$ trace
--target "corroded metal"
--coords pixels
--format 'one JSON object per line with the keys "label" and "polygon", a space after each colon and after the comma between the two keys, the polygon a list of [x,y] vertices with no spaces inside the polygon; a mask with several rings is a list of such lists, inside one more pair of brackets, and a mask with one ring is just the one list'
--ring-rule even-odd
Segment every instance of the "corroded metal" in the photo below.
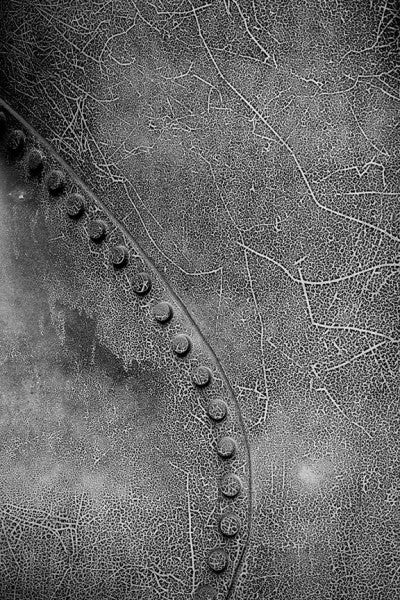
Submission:
{"label": "corroded metal", "polygon": [[163,301],[156,304],[153,308],[153,313],[154,317],[158,322],[163,323],[167,323],[172,317],[172,308],[167,302]]}
{"label": "corroded metal", "polygon": [[207,367],[202,365],[193,370],[192,377],[193,381],[196,386],[202,388],[210,385],[212,378],[211,370]]}
{"label": "corroded metal", "polygon": [[230,437],[224,436],[219,439],[217,446],[217,451],[220,457],[226,459],[231,458],[235,453],[236,449],[236,445],[234,440]]}
{"label": "corroded metal", "polygon": [[240,519],[233,512],[229,511],[221,518],[219,525],[222,535],[229,537],[233,537],[239,533],[241,524],[240,523]]}
{"label": "corroded metal", "polygon": [[[399,185],[398,2],[350,0],[331,2],[219,0],[206,3],[151,1],[73,2],[69,0],[7,1],[0,6],[0,267],[0,599],[8,600],[383,600],[396,599],[400,585],[398,563],[398,391]],[[179,357],[173,350],[177,334],[190,339],[190,352]],[[82,196],[84,208],[70,200]]]}
{"label": "corroded metal", "polygon": [[[233,502],[240,490],[232,491],[239,478],[221,470],[220,451],[215,452],[216,436],[206,417],[215,402],[231,415],[225,432],[235,436],[236,463],[230,467],[248,473],[246,442],[239,415],[224,377],[204,364],[215,359],[150,262],[140,258],[131,240],[84,185],[78,181],[51,148],[10,109],[3,126],[19,125],[3,137],[1,206],[3,245],[10,245],[4,253],[1,277],[8,312],[15,311],[14,295],[18,289],[24,298],[18,316],[22,331],[2,329],[2,365],[0,380],[2,391],[13,388],[13,409],[8,413],[9,429],[7,445],[12,450],[20,445],[26,426],[31,433],[30,450],[10,457],[2,455],[6,473],[0,514],[3,520],[3,541],[12,535],[12,523],[18,519],[26,519],[25,545],[35,551],[39,564],[43,564],[49,551],[59,555],[59,566],[43,566],[47,579],[46,589],[60,598],[82,594],[89,580],[96,591],[108,571],[104,566],[95,574],[87,572],[80,588],[73,573],[78,568],[87,569],[81,539],[92,539],[91,553],[101,550],[96,541],[102,533],[142,551],[131,555],[125,569],[133,563],[148,587],[135,593],[135,586],[129,588],[131,597],[152,599],[157,585],[151,578],[157,563],[157,551],[165,542],[152,527],[153,520],[170,523],[175,535],[188,537],[190,548],[187,566],[175,567],[176,583],[168,584],[171,597],[214,597],[226,593],[246,542],[246,529],[241,540],[224,516],[226,496]],[[29,586],[35,585],[35,575],[25,561],[20,544],[11,539],[12,553],[4,557],[5,577],[1,585],[3,597],[29,598]],[[16,369],[26,371],[27,382],[32,380],[31,368],[40,372],[32,416],[22,422],[19,416],[26,406],[22,380],[11,378]],[[109,510],[120,518],[120,510],[127,511],[127,521],[135,523],[135,533],[120,530],[108,521]],[[249,484],[235,509],[245,522],[249,512]],[[139,493],[139,505],[150,512],[129,516],[128,506]],[[183,369],[165,356],[171,344],[175,354],[185,358]],[[31,473],[19,480],[20,460],[32,462]],[[41,326],[43,356],[31,355]],[[107,595],[125,585],[123,575],[108,587]],[[13,561],[22,564],[23,577],[6,575],[13,572]],[[50,536],[47,549],[37,525],[40,521]],[[193,414],[189,435],[179,426]],[[55,440],[44,450],[40,441],[43,435]],[[73,422],[81,429],[80,442],[70,428]],[[141,555],[151,551],[150,563],[141,563]],[[26,485],[39,489],[41,501],[36,493],[26,491]],[[188,521],[182,533],[182,509]],[[176,555],[167,552],[163,555],[174,562]],[[178,441],[174,451],[170,445],[170,437]],[[93,513],[101,498],[101,504],[97,518]],[[19,354],[14,351],[18,344],[26,348]],[[134,457],[135,467],[127,461],[128,455]],[[66,574],[62,565],[67,560],[70,565]],[[63,415],[54,423],[53,412]],[[108,255],[112,270],[102,258]],[[153,328],[154,320],[166,326]],[[113,243],[117,232],[122,243]],[[98,439],[94,447],[90,440],[93,436]],[[152,541],[143,533],[149,530]],[[107,424],[107,434],[100,423]]]}
{"label": "corroded metal", "polygon": [[211,419],[216,422],[221,422],[226,418],[228,410],[226,404],[223,399],[214,399],[209,403],[208,408],[208,414]]}
{"label": "corroded metal", "polygon": [[187,335],[183,334],[177,334],[172,340],[172,348],[175,354],[182,357],[187,355],[191,347],[191,343],[190,339]]}
{"label": "corroded metal", "polygon": [[120,244],[113,247],[110,254],[112,265],[113,263],[114,267],[119,269],[123,267],[127,264],[129,254],[127,248],[123,245]]}
{"label": "corroded metal", "polygon": [[105,222],[101,219],[96,219],[91,221],[88,225],[88,234],[91,240],[97,243],[101,242],[106,236],[107,231],[107,227]]}
{"label": "corroded metal", "polygon": [[83,214],[85,207],[84,197],[78,193],[74,193],[69,195],[66,201],[66,211],[69,216],[74,219],[78,219]]}

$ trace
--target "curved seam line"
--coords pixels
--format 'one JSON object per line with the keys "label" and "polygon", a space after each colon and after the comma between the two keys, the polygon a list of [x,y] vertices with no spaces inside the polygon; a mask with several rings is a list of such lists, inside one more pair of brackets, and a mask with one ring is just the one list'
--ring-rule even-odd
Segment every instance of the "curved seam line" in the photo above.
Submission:
{"label": "curved seam line", "polygon": [[0,97],[0,104],[16,119],[37,138],[58,161],[68,173],[70,176],[103,211],[116,227],[120,229],[135,248],[138,253],[142,258],[152,268],[181,309],[184,314],[196,331],[212,358],[215,365],[220,372],[236,409],[239,423],[243,433],[247,457],[249,475],[248,498],[248,510],[249,514],[247,530],[247,539],[240,554],[236,567],[232,575],[231,581],[227,592],[226,599],[231,597],[245,553],[249,546],[252,521],[252,469],[250,447],[240,407],[232,387],[219,359],[185,305],[155,265],[153,261],[134,240],[128,230],[112,213],[104,204],[86,185],[82,180],[58,153],[52,147],[49,142],[38,133],[34,127],[30,125],[27,121],[8,105],[6,101]]}

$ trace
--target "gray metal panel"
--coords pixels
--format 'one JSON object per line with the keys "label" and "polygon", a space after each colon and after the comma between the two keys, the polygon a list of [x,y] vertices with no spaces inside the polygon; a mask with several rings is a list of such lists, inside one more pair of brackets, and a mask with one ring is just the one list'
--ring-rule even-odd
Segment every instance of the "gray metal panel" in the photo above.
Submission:
{"label": "gray metal panel", "polygon": [[[399,221],[398,3],[355,0],[331,3],[225,1],[202,4],[148,1],[95,3],[46,0],[38,4],[10,1],[3,8],[0,36],[3,41],[1,96],[61,154],[71,170],[118,220],[153,264],[176,301],[187,308],[182,314],[210,345],[228,379],[241,412],[251,457],[252,510],[244,527],[252,526],[244,557],[238,557],[234,576],[208,574],[204,552],[199,553],[205,579],[218,582],[219,598],[307,600],[384,600],[398,597],[399,580],[398,511],[399,471],[398,457]],[[96,279],[92,298],[104,295],[104,280]],[[111,326],[108,333],[117,348],[118,328]],[[172,588],[163,597],[175,597]]]}

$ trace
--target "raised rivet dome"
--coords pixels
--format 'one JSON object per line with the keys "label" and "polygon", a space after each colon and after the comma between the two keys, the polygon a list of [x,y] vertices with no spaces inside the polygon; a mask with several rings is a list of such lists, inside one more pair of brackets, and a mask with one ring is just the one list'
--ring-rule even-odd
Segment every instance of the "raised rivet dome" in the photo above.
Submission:
{"label": "raised rivet dome", "polygon": [[154,317],[158,322],[163,323],[168,322],[171,318],[173,313],[172,308],[169,303],[162,301],[164,302],[160,302],[153,306],[152,311]]}
{"label": "raised rivet dome", "polygon": [[134,275],[131,281],[132,287],[135,293],[140,296],[144,296],[150,291],[152,284],[150,276],[145,272],[141,272]]}
{"label": "raised rivet dome", "polygon": [[66,211],[69,217],[76,219],[83,214],[84,210],[84,199],[82,195],[78,193],[74,193],[69,195],[66,201]]}
{"label": "raised rivet dome", "polygon": [[237,496],[240,492],[242,487],[241,481],[240,481],[239,477],[231,473],[228,473],[222,477],[220,484],[220,489],[223,495],[229,498],[233,498]]}
{"label": "raised rivet dome", "polygon": [[217,597],[217,593],[214,587],[208,584],[204,584],[206,585],[199,586],[195,592],[193,598],[193,600],[215,600]]}
{"label": "raised rivet dome", "polygon": [[189,337],[184,334],[177,334],[172,340],[171,344],[174,352],[179,356],[185,356],[189,351],[191,347],[191,343]]}
{"label": "raised rivet dome", "polygon": [[208,558],[208,565],[214,572],[219,573],[225,570],[227,566],[228,562],[228,556],[225,550],[221,549],[222,548],[218,548],[213,550],[210,554]]}
{"label": "raised rivet dome", "polygon": [[52,195],[56,195],[61,193],[65,186],[65,178],[64,174],[61,170],[55,169],[48,174],[47,180],[47,186],[49,191]]}
{"label": "raised rivet dome", "polygon": [[240,530],[241,523],[239,517],[233,513],[229,512],[224,515],[221,519],[219,525],[220,530],[223,535],[227,537],[234,537]]}
{"label": "raised rivet dome", "polygon": [[219,399],[213,399],[209,404],[207,410],[209,417],[214,421],[219,422],[226,418],[227,412],[227,405],[223,400]]}
{"label": "raised rivet dome", "polygon": [[204,387],[208,385],[210,383],[211,379],[211,372],[209,368],[204,366],[199,366],[193,371],[192,378],[195,385],[199,387]]}
{"label": "raised rivet dome", "polygon": [[26,141],[25,134],[20,130],[14,130],[9,134],[7,141],[7,147],[10,152],[14,154],[19,153],[23,148],[25,144],[25,139]]}
{"label": "raised rivet dome", "polygon": [[128,260],[128,252],[127,248],[123,245],[115,245],[111,250],[110,255],[110,259],[112,263],[115,268],[121,268],[127,264]]}
{"label": "raised rivet dome", "polygon": [[217,452],[221,458],[227,459],[232,457],[235,453],[236,449],[236,445],[234,440],[231,437],[225,436],[219,439],[217,443]]}
{"label": "raised rivet dome", "polygon": [[29,153],[27,160],[27,164],[28,170],[32,173],[38,173],[43,167],[44,158],[42,153],[38,149],[34,148]]}
{"label": "raised rivet dome", "polygon": [[90,222],[88,226],[88,234],[91,239],[96,242],[103,240],[106,234],[106,226],[105,222],[99,219],[97,219]]}

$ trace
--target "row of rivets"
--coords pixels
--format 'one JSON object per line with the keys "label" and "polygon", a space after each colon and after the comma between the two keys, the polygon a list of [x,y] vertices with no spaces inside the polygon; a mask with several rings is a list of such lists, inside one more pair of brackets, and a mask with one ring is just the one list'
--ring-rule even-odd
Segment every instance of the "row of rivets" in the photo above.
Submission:
{"label": "row of rivets", "polygon": [[[226,498],[233,499],[240,493],[242,486],[239,477],[232,473],[227,473],[222,478],[220,482],[220,491]],[[241,525],[239,517],[230,511],[223,515],[219,522],[219,529],[222,535],[229,538],[238,534]],[[222,548],[215,548],[210,553],[207,560],[208,566],[214,573],[219,574],[226,570],[228,563],[228,553]],[[220,399],[212,399],[209,404],[207,410],[210,419],[217,423],[222,422],[227,416],[228,411],[226,403]],[[217,453],[223,459],[228,459],[234,456],[236,449],[236,444],[232,438],[226,436],[221,438],[217,443]],[[172,341],[172,348],[176,355],[182,357],[186,356],[191,348],[191,342],[188,336],[184,334],[177,334]],[[196,386],[202,388],[208,386],[211,380],[211,372],[206,366],[200,366],[192,373],[192,380]],[[214,598],[216,593],[213,587],[208,585],[202,586],[196,592],[196,599],[205,598]]]}
{"label": "row of rivets", "polygon": [[[222,535],[228,538],[236,536],[240,530],[241,525],[239,517],[230,511],[223,515],[219,522],[219,529]],[[207,561],[209,568],[216,574],[222,573],[228,567],[228,553],[222,548],[215,548],[209,553]],[[220,491],[227,498],[233,499],[241,492],[241,480],[231,472],[223,476],[220,482]],[[227,416],[228,411],[226,403],[220,399],[212,399],[209,404],[207,410],[210,419],[217,423],[222,422]],[[190,338],[185,334],[181,333],[174,336],[171,342],[173,352],[179,357],[183,357],[188,354],[192,346]],[[236,451],[236,444],[232,438],[226,436],[219,439],[217,443],[217,453],[223,459],[228,459],[233,457]],[[195,385],[200,388],[208,386],[212,377],[210,369],[201,365],[192,372],[192,380]],[[153,316],[162,323],[168,321],[172,315],[170,306],[164,301],[153,308]],[[207,584],[198,588],[195,596],[196,600],[215,598],[216,592],[212,586]]]}
{"label": "row of rivets", "polygon": [[[50,195],[56,196],[62,193],[65,187],[65,175],[60,169],[52,169],[47,177],[46,183]],[[18,155],[24,149],[26,141],[26,137],[22,130],[14,129],[7,138],[7,147],[9,152],[14,156]],[[84,199],[79,193],[75,193],[68,196],[66,203],[66,212],[71,218],[76,219],[80,217],[84,211]],[[28,153],[27,164],[28,169],[32,175],[39,175],[43,169],[44,163],[44,157],[40,150],[34,148]],[[107,229],[104,221],[99,218],[90,222],[88,226],[88,234],[91,240],[98,243],[102,241],[106,236]],[[120,268],[126,265],[128,261],[128,251],[123,245],[118,245],[111,249],[110,258],[112,263],[116,268]],[[139,295],[145,295],[151,289],[151,281],[149,276],[145,273],[138,273],[134,279],[133,286],[134,291]],[[172,309],[165,303],[160,303],[158,311],[155,315],[156,319],[161,322],[166,322],[172,315]],[[6,123],[6,118],[3,111],[0,114],[0,130],[5,128]]]}
{"label": "row of rivets", "polygon": [[[137,272],[131,279],[132,288],[137,295],[142,296],[146,295],[150,290],[152,285],[150,276],[144,272]],[[123,245],[119,244],[112,247],[110,253],[110,260],[115,269],[120,269],[127,265],[129,258],[129,254],[128,249]],[[105,238],[107,234],[107,227],[105,222],[101,219],[95,219],[88,224],[88,234],[91,240],[96,243],[101,243]],[[83,200],[77,197],[76,193],[72,202],[73,206],[72,212],[74,217],[78,216],[78,213],[83,210]]]}
{"label": "row of rivets", "polygon": [[[223,515],[219,522],[219,529],[222,535],[228,538],[236,536],[240,530],[241,525],[239,517],[230,511]],[[226,473],[220,481],[220,491],[226,498],[233,499],[240,493],[242,487],[240,479],[232,473]],[[209,553],[207,561],[209,568],[215,573],[222,573],[228,567],[228,553],[222,548],[215,548]],[[217,398],[210,401],[207,410],[209,418],[216,423],[222,422],[227,416],[228,411],[226,403],[222,400]],[[190,338],[185,334],[181,333],[174,336],[171,342],[172,351],[179,357],[184,357],[190,352],[192,345]],[[225,460],[233,457],[236,451],[236,444],[232,438],[226,436],[219,439],[217,443],[217,452],[220,457]],[[210,369],[201,365],[192,372],[192,381],[198,388],[203,388],[209,385],[212,377]],[[172,314],[170,306],[166,302],[161,302],[153,308],[153,314],[158,321],[163,323],[169,320]],[[196,600],[215,598],[216,592],[212,586],[207,584],[198,588],[195,596]]]}
{"label": "row of rivets", "polygon": [[[226,498],[233,499],[240,493],[242,485],[239,477],[232,473],[226,473],[220,481],[220,491]],[[226,538],[234,537],[240,530],[240,519],[231,511],[222,516],[219,522],[219,530]],[[228,566],[228,554],[223,548],[216,548],[208,555],[208,564],[211,570],[216,573],[222,573]],[[66,213],[73,219],[78,219],[84,212],[85,208],[83,195],[74,192],[66,198]],[[65,187],[65,177],[62,171],[55,169],[49,172],[46,183],[50,195],[56,196],[62,193]],[[226,403],[220,399],[210,400],[207,410],[209,418],[216,423],[222,422],[227,416],[228,411]],[[13,130],[7,140],[7,148],[12,155],[16,156],[23,151],[26,141],[25,134],[20,130]],[[88,235],[93,242],[98,243],[102,242],[107,234],[107,227],[105,222],[99,218],[88,223]],[[172,319],[173,314],[172,307],[166,301],[162,301],[152,307],[153,318],[163,325]],[[184,334],[176,334],[171,343],[173,352],[180,357],[187,356],[192,346],[190,338]],[[219,439],[217,443],[217,452],[220,457],[225,460],[233,457],[236,451],[236,444],[232,438],[226,436]],[[39,175],[43,169],[44,161],[43,154],[35,148],[28,153],[27,166],[31,174]],[[115,268],[122,268],[127,264],[129,255],[126,247],[122,245],[116,245],[111,249],[110,259]],[[193,383],[199,388],[204,388],[210,384],[212,376],[210,369],[204,366],[199,366],[193,371],[192,376]],[[137,273],[132,282],[134,291],[141,296],[147,294],[151,288],[151,279],[147,273]],[[199,587],[196,593],[196,600],[209,600],[216,597],[216,592],[212,586],[207,584]],[[5,128],[6,120],[4,113],[0,111],[0,131]]]}
{"label": "row of rivets", "polygon": [[[51,196],[57,196],[63,193],[66,183],[64,172],[58,169],[53,169],[47,174],[46,183],[48,191]],[[84,199],[82,195],[78,193],[71,193],[66,200],[66,214],[73,219],[78,219],[84,212],[85,208]],[[26,135],[20,130],[16,129],[11,132],[7,139],[7,148],[11,155],[15,157],[21,155],[26,143]],[[27,159],[27,166],[28,170],[32,176],[39,176],[43,170],[44,164],[44,157],[41,151],[37,147],[30,150]],[[100,219],[95,219],[88,224],[88,235],[93,242],[100,243],[106,237],[107,231],[106,223]],[[147,294],[151,288],[151,279],[147,273],[137,273],[132,280],[132,285],[134,292],[141,296]],[[117,245],[111,249],[110,255],[110,259],[115,268],[121,268],[127,264],[128,260],[128,251],[126,247],[122,245]],[[172,314],[171,308],[167,309],[163,307],[164,315],[156,320],[164,321],[168,320],[168,314]],[[0,131],[6,126],[6,119],[4,113],[0,111]]]}

